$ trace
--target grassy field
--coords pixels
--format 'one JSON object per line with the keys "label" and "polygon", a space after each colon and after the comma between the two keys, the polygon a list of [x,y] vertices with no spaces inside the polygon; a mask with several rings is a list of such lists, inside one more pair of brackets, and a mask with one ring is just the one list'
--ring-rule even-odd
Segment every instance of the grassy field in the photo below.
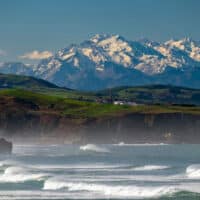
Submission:
{"label": "grassy field", "polygon": [[53,96],[78,100],[93,102],[99,101],[102,102],[108,102],[112,99],[113,100],[120,100],[130,102],[135,102],[139,104],[162,104],[169,105],[173,104],[184,105],[200,105],[200,90],[180,87],[167,85],[152,85],[144,86],[126,87],[126,86],[107,89],[100,91],[90,92],[73,90],[68,88],[62,88],[43,80],[27,76],[11,75],[0,74],[0,88],[3,89],[10,88],[8,89],[14,88],[27,90],[38,93]]}
{"label": "grassy field", "polygon": [[98,118],[110,116],[110,117],[120,115],[124,115],[134,113],[146,113],[150,114],[171,113],[179,113],[196,114],[200,115],[200,107],[186,106],[181,106],[159,105],[141,105],[133,106],[123,105],[105,104],[93,102],[83,101],[73,99],[59,96],[60,95],[48,95],[20,89],[5,89],[0,91],[0,99],[6,98],[13,101],[13,100],[18,103],[13,105],[17,105],[19,108],[15,108],[20,110],[20,105],[34,105],[39,109],[35,112],[54,112],[67,117],[74,118]]}
{"label": "grassy field", "polygon": [[200,105],[200,90],[187,88],[180,87],[167,85],[149,85],[147,86],[125,87],[118,87],[108,90],[99,91],[96,95],[103,97],[109,97],[107,96],[112,95],[113,99],[116,99],[129,101],[133,101],[144,104],[177,104]]}

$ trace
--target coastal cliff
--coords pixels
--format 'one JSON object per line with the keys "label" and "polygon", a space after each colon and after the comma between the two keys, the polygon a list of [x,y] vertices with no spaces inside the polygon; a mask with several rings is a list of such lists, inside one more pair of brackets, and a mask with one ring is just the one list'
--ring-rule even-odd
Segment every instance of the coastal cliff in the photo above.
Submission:
{"label": "coastal cliff", "polygon": [[18,141],[46,143],[115,143],[123,142],[128,143],[200,143],[200,107],[190,106],[168,106],[154,105],[124,106],[108,104],[93,103],[41,95],[34,93],[22,91],[9,91],[0,95],[0,136],[8,139],[12,141]]}
{"label": "coastal cliff", "polygon": [[28,113],[25,112],[18,116],[15,112],[7,116],[0,113],[0,128],[2,136],[12,140],[27,141],[49,142],[82,143],[118,143],[122,141],[126,143],[200,143],[200,115],[177,113],[170,113],[150,114],[136,113],[113,117],[108,117],[97,119],[73,119],[68,117],[60,116],[55,113],[40,113],[36,112]]}
{"label": "coastal cliff", "polygon": [[171,113],[149,114],[142,114],[136,113],[134,114],[129,114],[125,116],[108,119],[101,120],[90,123],[88,125],[85,132],[87,140],[92,141],[98,141],[104,143],[110,142],[115,143],[122,141],[126,143],[200,143],[200,115],[187,114],[179,113]]}

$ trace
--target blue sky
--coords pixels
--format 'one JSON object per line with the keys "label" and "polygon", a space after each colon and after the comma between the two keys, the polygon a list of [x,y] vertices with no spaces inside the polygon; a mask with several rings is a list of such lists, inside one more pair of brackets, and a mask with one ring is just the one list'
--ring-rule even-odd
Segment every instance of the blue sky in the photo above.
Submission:
{"label": "blue sky", "polygon": [[97,33],[105,33],[122,35],[128,39],[135,40],[143,37],[158,41],[164,41],[173,38],[191,37],[196,40],[200,40],[200,0],[28,0],[0,0],[0,61],[23,61],[21,56],[27,53],[35,50],[40,51],[48,51],[53,52],[72,43],[78,43],[88,38]]}

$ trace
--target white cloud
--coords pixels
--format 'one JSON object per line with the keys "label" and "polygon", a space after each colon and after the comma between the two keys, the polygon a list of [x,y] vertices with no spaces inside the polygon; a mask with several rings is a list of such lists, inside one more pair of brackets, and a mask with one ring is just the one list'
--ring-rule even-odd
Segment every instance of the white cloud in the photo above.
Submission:
{"label": "white cloud", "polygon": [[38,60],[48,58],[52,56],[53,56],[52,52],[48,51],[44,51],[40,52],[36,50],[28,53],[25,53],[25,54],[19,57],[20,58],[25,59]]}
{"label": "white cloud", "polygon": [[7,54],[4,50],[0,49],[0,56],[6,56]]}

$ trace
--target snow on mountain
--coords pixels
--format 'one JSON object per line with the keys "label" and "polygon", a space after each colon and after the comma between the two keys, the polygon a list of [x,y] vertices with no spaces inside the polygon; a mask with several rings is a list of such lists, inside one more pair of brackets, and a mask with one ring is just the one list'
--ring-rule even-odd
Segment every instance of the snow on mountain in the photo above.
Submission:
{"label": "snow on mountain", "polygon": [[135,41],[131,41],[126,39],[121,36],[117,35],[98,34],[78,45],[71,45],[65,48],[59,50],[56,54],[49,58],[41,60],[41,62],[36,66],[29,67],[25,65],[17,63],[0,64],[0,72],[5,73],[10,73],[32,75],[55,83],[62,86],[72,87],[76,89],[99,88],[118,85],[131,85],[152,82],[155,76],[159,76],[169,70],[169,69],[182,72],[189,70],[191,75],[193,69],[200,69],[200,43],[187,38],[179,40],[171,40],[161,43],[146,39]]}
{"label": "snow on mountain", "polygon": [[[91,41],[93,41],[97,47],[99,47],[103,49],[104,51],[108,56],[110,60],[118,64],[120,64],[124,66],[124,67],[128,67],[131,66],[132,63],[131,58],[133,55],[132,49],[129,43],[123,38],[118,35],[113,35],[106,37],[104,35],[103,39],[99,39],[102,37],[98,35],[99,40],[92,38]],[[95,37],[96,39],[97,37],[97,36]]]}
{"label": "snow on mountain", "polygon": [[[181,70],[187,66],[188,67],[193,67],[200,66],[200,59],[199,61],[200,55],[200,43],[192,40],[188,38],[185,38],[181,40],[171,40],[164,42],[166,43],[148,42],[150,41],[142,42],[144,43],[158,52],[162,54],[162,58],[158,59],[154,57],[149,57],[149,59],[140,59],[143,61],[136,68],[145,72],[149,74],[156,74],[164,72],[164,70],[168,67],[176,68]],[[151,71],[148,72],[148,67],[146,67],[149,63],[150,67]]]}
{"label": "snow on mountain", "polygon": [[[67,48],[60,50],[53,58],[47,59],[48,63],[43,64],[39,64],[38,69],[39,73],[45,71],[52,75],[56,72],[62,67],[63,63],[69,63],[71,66],[83,68],[87,67],[88,63],[94,69],[98,71],[103,71],[108,63],[113,63],[122,66],[126,68],[134,68],[145,73],[146,74],[151,74],[149,75],[161,73],[168,67],[181,68],[187,66],[194,66],[199,64],[200,60],[200,47],[195,42],[188,39],[178,40],[172,40],[168,41],[163,44],[147,40],[143,41],[129,41],[122,37],[118,35],[96,35],[89,40],[84,42],[79,45],[73,45]],[[46,78],[50,76],[45,73]]]}
{"label": "snow on mountain", "polygon": [[119,36],[97,35],[89,40],[84,42],[79,45],[73,45],[67,48],[62,49],[57,52],[54,56],[48,59],[43,60],[38,66],[38,69],[34,72],[43,78],[48,79],[64,67],[66,72],[66,74],[71,66],[72,66],[80,71],[85,69],[89,69],[95,70],[100,72],[105,70],[106,63],[114,63],[118,65],[121,65],[125,67],[131,67],[133,63],[132,60],[133,55],[132,53],[132,49],[128,42],[124,39]]}
{"label": "snow on mountain", "polygon": [[190,56],[193,59],[198,62],[200,62],[200,42],[197,42],[189,38],[183,38],[185,39],[177,40],[171,40],[166,42],[165,44],[171,47],[175,47],[187,53],[189,57]]}

